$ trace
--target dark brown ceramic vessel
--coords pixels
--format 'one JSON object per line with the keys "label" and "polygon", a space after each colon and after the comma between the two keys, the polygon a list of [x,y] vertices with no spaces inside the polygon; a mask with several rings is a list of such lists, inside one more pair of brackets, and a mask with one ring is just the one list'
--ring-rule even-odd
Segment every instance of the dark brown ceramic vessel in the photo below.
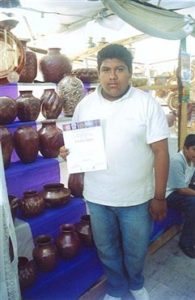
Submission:
{"label": "dark brown ceramic vessel", "polygon": [[0,124],[2,125],[12,123],[15,119],[17,115],[17,104],[15,100],[9,97],[3,96],[4,97],[0,97]]}
{"label": "dark brown ceramic vessel", "polygon": [[84,173],[76,173],[74,174],[70,174],[68,178],[68,187],[71,191],[71,194],[76,197],[82,197],[83,195],[84,178]]}
{"label": "dark brown ceramic vessel", "polygon": [[56,92],[55,89],[45,89],[41,97],[41,111],[43,115],[46,119],[57,119],[60,114],[62,110],[63,105],[63,101],[62,98],[59,97]]}
{"label": "dark brown ceramic vessel", "polygon": [[38,268],[42,271],[48,272],[54,269],[56,265],[57,261],[57,249],[55,245],[52,240],[52,237],[49,235],[39,235],[35,240],[35,246],[33,250],[33,257],[36,264]]}
{"label": "dark brown ceramic vessel", "polygon": [[47,207],[57,207],[64,204],[68,203],[70,199],[70,193],[71,195],[70,189],[64,187],[64,184],[60,183],[51,183],[43,186],[44,189],[42,194]]}
{"label": "dark brown ceramic vessel", "polygon": [[27,42],[30,40],[26,39],[20,39],[20,41],[22,44],[24,52],[25,62],[24,66],[21,71],[20,74],[19,80],[20,82],[31,83],[33,82],[37,75],[37,70],[38,66],[37,61],[37,57],[35,53],[27,48]]}
{"label": "dark brown ceramic vessel", "polygon": [[80,238],[84,244],[88,246],[92,246],[94,244],[93,239],[91,225],[90,219],[90,215],[86,215],[88,214],[82,216],[79,223],[77,224],[76,225],[76,229],[78,233]]}
{"label": "dark brown ceramic vessel", "polygon": [[2,126],[0,126],[0,139],[2,150],[3,159],[4,167],[5,169],[9,167],[11,160],[11,156],[13,151],[14,145],[13,141],[13,137],[11,133],[6,127]]}
{"label": "dark brown ceramic vessel", "polygon": [[36,191],[32,190],[28,190],[30,191],[26,191],[23,193],[23,197],[24,198],[20,199],[19,204],[20,209],[25,217],[31,217],[39,215],[44,209],[45,207],[45,203],[43,198],[41,194]]}
{"label": "dark brown ceramic vessel", "polygon": [[17,115],[20,121],[26,122],[29,121],[33,121],[37,119],[39,115],[41,106],[41,102],[40,99],[36,98],[33,94],[31,90],[27,91],[20,91],[20,96],[16,99],[17,103]]}
{"label": "dark brown ceramic vessel", "polygon": [[34,282],[36,278],[36,268],[33,260],[31,260],[29,261],[27,257],[20,256],[18,259],[18,273],[20,286],[21,290],[22,290],[32,285]]}

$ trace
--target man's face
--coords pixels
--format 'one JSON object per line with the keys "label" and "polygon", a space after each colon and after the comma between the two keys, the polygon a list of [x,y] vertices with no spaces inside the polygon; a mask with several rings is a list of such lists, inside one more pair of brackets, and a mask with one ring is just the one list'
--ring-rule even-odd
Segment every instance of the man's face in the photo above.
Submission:
{"label": "man's face", "polygon": [[102,87],[102,95],[107,99],[111,101],[117,100],[118,99],[127,91],[129,84],[131,76],[132,75],[128,68],[123,61],[113,58],[115,59],[107,59],[103,61],[100,67],[99,73],[99,77],[100,83]]}
{"label": "man's face", "polygon": [[193,161],[191,162],[195,163],[195,146],[191,146],[187,149],[188,148],[184,148],[185,152],[185,154],[187,161]]}

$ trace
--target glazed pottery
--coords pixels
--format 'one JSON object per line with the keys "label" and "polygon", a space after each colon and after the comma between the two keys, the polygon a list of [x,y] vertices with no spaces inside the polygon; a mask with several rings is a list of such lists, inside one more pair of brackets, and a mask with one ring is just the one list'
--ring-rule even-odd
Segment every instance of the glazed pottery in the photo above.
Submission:
{"label": "glazed pottery", "polygon": [[63,99],[63,107],[64,115],[67,116],[72,116],[74,112],[76,106],[80,100],[84,97],[85,93],[84,85],[83,85],[82,81],[74,76],[66,76],[58,83],[57,88],[57,92],[59,96]]}
{"label": "glazed pottery", "polygon": [[38,215],[43,211],[45,207],[45,203],[43,198],[41,194],[36,191],[32,190],[28,190],[30,191],[26,191],[23,193],[23,197],[19,202],[19,207],[25,217],[32,217]]}
{"label": "glazed pottery", "polygon": [[56,89],[44,89],[44,91],[41,97],[41,111],[43,115],[46,119],[57,119],[61,112],[62,111],[63,101],[57,94],[55,90]]}
{"label": "glazed pottery", "polygon": [[16,152],[20,159],[23,163],[30,163],[35,161],[37,157],[39,149],[39,138],[38,133],[36,129],[30,126],[21,126],[17,128],[17,129],[14,133],[13,138],[14,136],[14,144]]}
{"label": "glazed pottery", "polygon": [[74,224],[62,224],[60,227],[60,233],[57,238],[56,241],[56,245],[60,255],[63,259],[69,259],[77,255],[78,251],[80,250],[81,242],[80,240]]}
{"label": "glazed pottery", "polygon": [[12,152],[13,152],[14,145],[13,141],[13,137],[11,133],[6,127],[2,126],[0,126],[0,140],[2,149],[3,161],[5,170],[10,165]]}
{"label": "glazed pottery", "polygon": [[32,83],[36,77],[37,75],[37,57],[35,53],[27,48],[27,42],[31,40],[25,39],[20,39],[21,44],[22,42],[24,53],[25,59],[25,63],[20,73],[19,82]]}
{"label": "glazed pottery", "polygon": [[3,96],[4,97],[0,97],[0,124],[2,125],[12,123],[15,119],[17,115],[17,104],[15,100],[9,97]]}
{"label": "glazed pottery", "polygon": [[52,240],[52,237],[49,235],[39,235],[35,240],[35,246],[33,250],[33,257],[36,264],[39,269],[46,272],[53,270],[55,268],[57,261],[57,249],[55,245]]}
{"label": "glazed pottery", "polygon": [[78,233],[80,238],[84,244],[88,246],[92,246],[93,244],[93,240],[91,226],[90,219],[90,215],[86,215],[88,214],[81,216],[80,222],[77,224],[76,225],[76,229]]}
{"label": "glazed pottery", "polygon": [[17,105],[17,115],[20,121],[26,122],[27,121],[33,121],[37,119],[39,115],[41,106],[41,102],[40,99],[36,98],[33,94],[31,90],[27,91],[20,91],[20,96],[16,99]]}
{"label": "glazed pottery", "polygon": [[83,83],[89,83],[87,84],[94,83],[98,82],[98,72],[96,68],[77,68],[79,69],[74,69],[71,74],[75,76],[80,79]]}
{"label": "glazed pottery", "polygon": [[11,213],[13,221],[14,221],[15,218],[18,210],[18,202],[19,200],[16,196],[12,195],[8,195],[9,203],[11,211]]}
{"label": "glazed pottery", "polygon": [[46,158],[54,158],[58,156],[59,154],[60,147],[62,147],[64,145],[63,134],[61,129],[56,126],[56,122],[52,120],[44,120],[46,121],[42,121],[42,126],[39,130],[38,132],[39,138],[39,149],[42,155]]}
{"label": "glazed pottery", "polygon": [[34,282],[36,278],[36,268],[33,260],[28,260],[28,258],[23,256],[19,256],[18,259],[18,273],[20,286],[21,290],[22,290],[32,285]]}
{"label": "glazed pottery", "polygon": [[51,183],[43,186],[44,189],[42,195],[47,207],[56,207],[67,203],[70,199],[70,193],[71,195],[70,189],[65,188],[63,183]]}
{"label": "glazed pottery", "polygon": [[68,187],[71,191],[71,194],[76,197],[82,197],[83,192],[84,180],[84,173],[76,173],[74,174],[69,174],[68,181]]}
{"label": "glazed pottery", "polygon": [[61,48],[49,48],[48,51],[47,55],[43,56],[40,60],[40,71],[42,72],[43,76],[45,82],[50,82],[57,83],[66,75],[70,74],[72,69],[72,65],[69,59],[65,55],[60,53]]}

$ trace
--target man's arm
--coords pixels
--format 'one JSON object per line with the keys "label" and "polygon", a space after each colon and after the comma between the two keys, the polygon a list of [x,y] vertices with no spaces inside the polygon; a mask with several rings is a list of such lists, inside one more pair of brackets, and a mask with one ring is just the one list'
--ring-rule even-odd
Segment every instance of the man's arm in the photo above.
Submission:
{"label": "man's arm", "polygon": [[154,166],[155,186],[155,190],[154,197],[150,202],[150,212],[154,220],[158,220],[159,221],[166,217],[167,206],[166,204],[165,195],[168,176],[169,166],[169,161],[168,144],[167,139],[165,139],[151,144],[151,147],[154,154]]}

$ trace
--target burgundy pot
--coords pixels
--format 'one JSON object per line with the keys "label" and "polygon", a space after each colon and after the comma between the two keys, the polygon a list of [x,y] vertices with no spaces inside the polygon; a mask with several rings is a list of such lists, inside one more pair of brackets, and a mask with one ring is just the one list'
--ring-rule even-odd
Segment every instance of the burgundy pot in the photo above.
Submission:
{"label": "burgundy pot", "polygon": [[57,119],[61,112],[62,111],[63,101],[57,94],[55,90],[56,89],[44,89],[44,91],[41,97],[41,101],[42,105],[41,104],[41,109],[43,116],[47,119]]}
{"label": "burgundy pot", "polygon": [[70,193],[71,195],[70,189],[65,188],[63,183],[51,183],[43,186],[44,190],[42,195],[47,207],[56,207],[67,203],[70,199]]}
{"label": "burgundy pot", "polygon": [[13,152],[14,145],[13,141],[13,137],[11,133],[6,127],[2,126],[0,126],[0,140],[2,148],[2,152],[3,158],[4,168],[6,168],[10,165],[12,152]]}
{"label": "burgundy pot", "polygon": [[38,215],[43,211],[45,207],[45,203],[43,198],[41,194],[36,191],[32,190],[28,190],[30,191],[26,191],[23,193],[23,197],[19,202],[19,207],[25,217],[32,217]]}
{"label": "burgundy pot", "polygon": [[32,94],[32,91],[20,91],[20,96],[16,99],[18,112],[17,111],[17,115],[20,121],[25,121],[23,122],[29,121],[33,121],[37,119],[39,115],[41,106],[41,101]]}
{"label": "burgundy pot", "polygon": [[79,69],[75,69],[72,71],[72,75],[76,76],[78,78],[84,83],[97,83],[98,81],[98,72],[96,68],[77,68]]}
{"label": "burgundy pot", "polygon": [[36,268],[33,260],[29,261],[27,257],[20,256],[19,258],[18,256],[18,273],[20,286],[21,290],[22,290],[32,285],[34,282],[36,278]]}
{"label": "burgundy pot", "polygon": [[37,130],[32,127],[28,126],[22,126],[17,128],[17,129],[14,133],[14,144],[16,152],[20,159],[23,163],[30,163],[35,161],[38,155],[39,147],[39,138]]}
{"label": "burgundy pot", "polygon": [[0,124],[7,124],[12,123],[15,119],[17,115],[17,104],[15,100],[9,97],[3,96],[4,97],[0,97]]}
{"label": "burgundy pot", "polygon": [[56,241],[56,245],[58,250],[61,257],[65,259],[69,259],[77,255],[78,251],[80,250],[81,242],[80,240],[74,224],[62,224],[60,227],[60,233],[57,238]]}
{"label": "burgundy pot", "polygon": [[39,130],[38,132],[39,136],[39,149],[42,155],[46,158],[54,158],[58,156],[59,155],[60,147],[62,147],[64,145],[63,134],[61,129],[56,126],[56,122],[52,120],[44,120],[46,121],[42,121],[42,126]]}
{"label": "burgundy pot", "polygon": [[53,244],[52,237],[49,235],[39,235],[35,240],[35,246],[33,250],[33,256],[35,263],[36,263],[38,268],[42,271],[48,272],[54,269],[56,265],[57,261],[57,249],[55,245]]}
{"label": "burgundy pot", "polygon": [[24,67],[23,67],[21,72],[20,73],[19,82],[32,83],[36,77],[37,75],[37,57],[35,53],[27,48],[27,42],[31,40],[25,39],[20,39],[20,41],[22,44],[24,52],[25,62]]}
{"label": "burgundy pot", "polygon": [[72,69],[72,65],[69,59],[64,55],[60,53],[61,48],[49,48],[48,51],[47,55],[43,56],[40,60],[40,64],[39,65],[41,73],[42,71],[43,77],[45,82],[51,82],[58,83],[65,75],[70,74]]}
{"label": "burgundy pot", "polygon": [[76,225],[76,229],[78,233],[80,238],[84,244],[88,246],[92,246],[94,244],[93,239],[91,226],[90,219],[90,215],[86,215],[88,214],[82,216],[79,223],[77,224]]}
{"label": "burgundy pot", "polygon": [[78,197],[82,197],[83,195],[84,178],[84,173],[76,173],[74,174],[70,174],[68,178],[68,187],[71,191],[71,194],[74,196]]}
{"label": "burgundy pot", "polygon": [[19,202],[18,203],[19,199],[15,196],[13,195],[8,195],[9,203],[11,211],[12,218],[14,222],[14,220],[15,218],[18,210]]}

